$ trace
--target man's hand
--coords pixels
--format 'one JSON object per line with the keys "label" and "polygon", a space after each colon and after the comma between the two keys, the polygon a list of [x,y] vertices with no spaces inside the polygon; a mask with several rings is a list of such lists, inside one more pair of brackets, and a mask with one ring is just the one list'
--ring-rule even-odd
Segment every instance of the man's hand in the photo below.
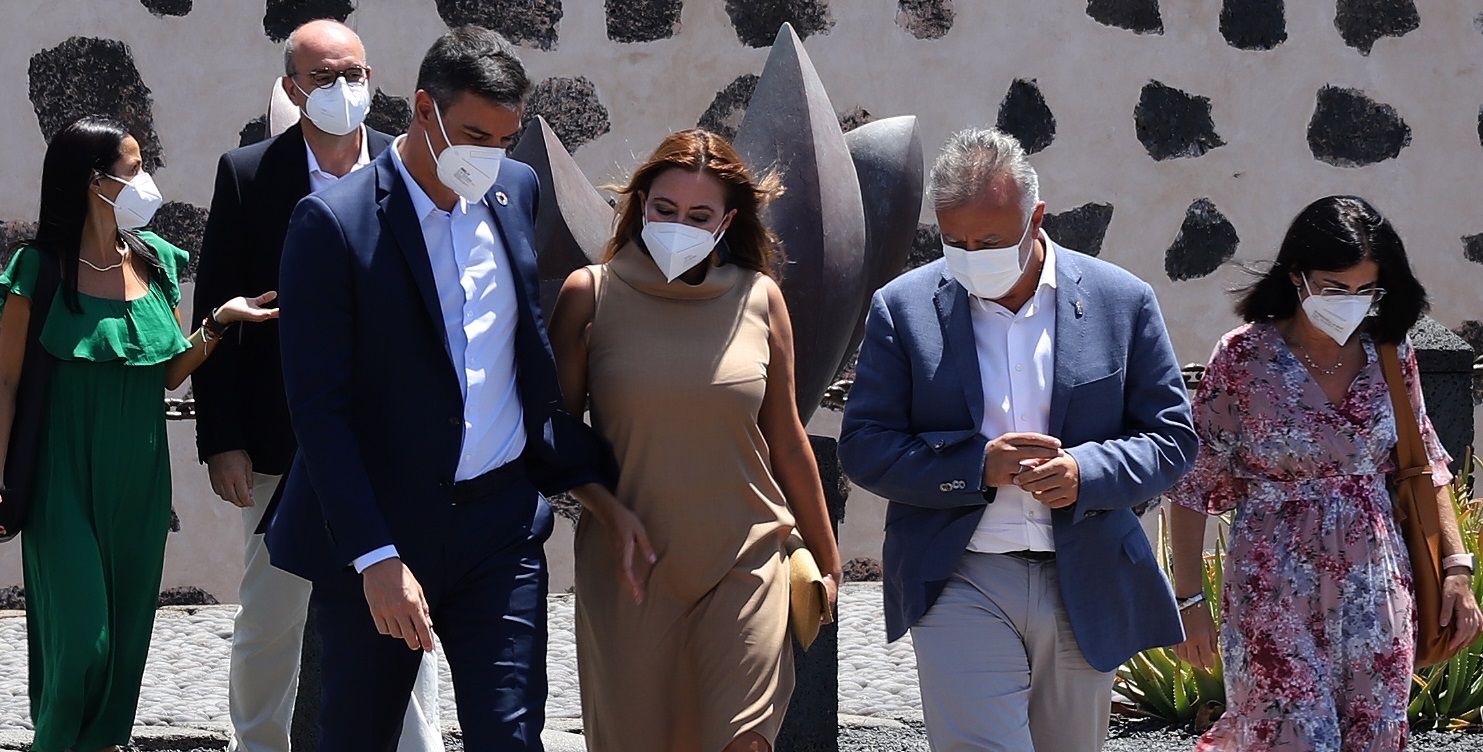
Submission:
{"label": "man's hand", "polygon": [[397,558],[390,558],[376,563],[365,569],[362,575],[365,596],[378,633],[404,640],[410,649],[431,652],[434,647],[430,614],[421,586],[408,568]]}
{"label": "man's hand", "polygon": [[1012,485],[1016,474],[1021,470],[1023,461],[1044,460],[1058,457],[1061,453],[1059,439],[1047,435],[1034,433],[1007,433],[989,442],[986,452],[983,482],[986,487],[1002,487]]}
{"label": "man's hand", "polygon": [[251,459],[245,450],[233,450],[213,455],[207,458],[208,473],[212,489],[221,499],[238,507],[243,508],[254,506],[251,477],[253,470]]}
{"label": "man's hand", "polygon": [[1026,463],[1023,471],[1013,478],[1013,484],[1033,495],[1036,500],[1052,509],[1059,509],[1075,504],[1079,495],[1079,465],[1070,454],[1062,454],[1057,457],[1046,460],[1031,460]]}

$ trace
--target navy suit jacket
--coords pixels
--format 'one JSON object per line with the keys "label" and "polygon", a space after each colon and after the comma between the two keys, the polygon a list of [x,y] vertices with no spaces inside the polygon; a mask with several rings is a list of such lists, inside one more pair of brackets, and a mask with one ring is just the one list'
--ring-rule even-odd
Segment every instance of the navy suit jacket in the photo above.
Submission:
{"label": "navy suit jacket", "polygon": [[[1056,337],[1049,427],[1080,467],[1080,489],[1077,504],[1052,512],[1061,596],[1077,641],[1088,663],[1108,672],[1141,649],[1180,642],[1184,636],[1171,591],[1132,508],[1163,493],[1190,467],[1199,446],[1182,378],[1152,288],[1120,267],[1056,246]],[[898,277],[873,297],[855,380],[846,406],[838,452],[845,471],[858,484],[889,500],[884,548],[885,594],[888,639],[898,639],[927,612],[955,571],[994,491],[981,490],[987,438],[980,434],[984,404],[968,295],[940,260]]]}
{"label": "navy suit jacket", "polygon": [[[402,553],[439,551],[440,523],[461,451],[464,404],[448,344],[430,259],[409,193],[388,150],[367,167],[297,204],[285,242],[279,288],[281,345],[285,387],[299,450],[282,486],[281,499],[266,532],[273,565],[312,580],[345,568],[357,557],[390,544]],[[534,226],[539,184],[530,166],[506,158],[498,182],[486,197],[515,277],[520,316],[513,347],[528,444],[522,459],[532,483],[546,495],[591,482],[616,484],[616,464],[606,443],[582,422],[563,411],[555,367],[540,310]]]}

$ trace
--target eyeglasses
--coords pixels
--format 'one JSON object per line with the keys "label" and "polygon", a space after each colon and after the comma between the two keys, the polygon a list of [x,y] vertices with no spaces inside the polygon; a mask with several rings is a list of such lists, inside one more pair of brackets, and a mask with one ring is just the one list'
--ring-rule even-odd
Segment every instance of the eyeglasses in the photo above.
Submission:
{"label": "eyeglasses", "polygon": [[315,87],[328,89],[334,86],[337,79],[343,77],[348,84],[362,84],[368,80],[371,71],[367,66],[354,65],[338,71],[328,68],[321,68],[310,71],[304,74]]}
{"label": "eyeglasses", "polygon": [[1369,287],[1358,290],[1350,290],[1346,288],[1324,287],[1311,292],[1316,296],[1323,297],[1350,296],[1369,296],[1373,302],[1379,302],[1386,294],[1386,289],[1378,287]]}

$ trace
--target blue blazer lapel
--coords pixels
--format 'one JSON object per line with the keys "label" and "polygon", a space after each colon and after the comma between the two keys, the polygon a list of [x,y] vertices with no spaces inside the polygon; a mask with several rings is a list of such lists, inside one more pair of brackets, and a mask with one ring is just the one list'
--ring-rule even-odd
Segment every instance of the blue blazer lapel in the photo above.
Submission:
{"label": "blue blazer lapel", "polygon": [[[521,204],[498,183],[484,197],[502,241],[506,257],[516,280],[515,291],[520,313],[517,324],[515,343],[517,377],[528,423],[536,424],[545,411],[539,407],[560,404],[556,370],[540,309],[539,276],[533,241],[532,218],[521,216]],[[531,425],[527,431],[536,430]]]}
{"label": "blue blazer lapel", "polygon": [[1084,291],[1080,283],[1082,276],[1080,268],[1071,254],[1057,246],[1056,253],[1056,339],[1054,347],[1054,379],[1048,423],[1051,435],[1060,437],[1064,427],[1071,388],[1075,383],[1080,364],[1080,357],[1087,345],[1088,307],[1084,299]]}
{"label": "blue blazer lapel", "polygon": [[402,251],[431,323],[444,347],[450,369],[452,365],[451,347],[448,341],[439,297],[425,241],[413,207],[411,197],[390,154],[385,153],[373,162],[377,173],[378,214],[383,225],[388,228]]}
{"label": "blue blazer lapel", "polygon": [[983,424],[984,408],[982,384],[972,323],[969,297],[965,288],[945,272],[935,296],[935,304],[942,330],[942,364],[947,373],[955,374],[960,380],[974,430]]}

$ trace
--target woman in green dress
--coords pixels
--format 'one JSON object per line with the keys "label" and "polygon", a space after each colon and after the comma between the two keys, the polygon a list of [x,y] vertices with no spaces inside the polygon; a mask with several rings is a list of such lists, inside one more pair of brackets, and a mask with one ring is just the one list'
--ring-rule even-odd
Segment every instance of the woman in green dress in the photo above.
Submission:
{"label": "woman in green dress", "polygon": [[48,390],[34,494],[22,541],[28,632],[31,715],[35,725],[34,752],[116,750],[130,738],[156,605],[170,515],[171,481],[162,399],[208,357],[217,338],[234,322],[275,319],[277,311],[265,307],[276,295],[226,301],[187,338],[181,333],[179,280],[189,254],[139,227],[146,225],[162,199],[143,167],[139,145],[121,122],[89,115],[56,133],[45,154],[37,236],[19,245],[0,280],[0,469],[8,450],[33,296],[42,264],[57,264],[61,280],[41,331],[40,344],[55,361]]}

